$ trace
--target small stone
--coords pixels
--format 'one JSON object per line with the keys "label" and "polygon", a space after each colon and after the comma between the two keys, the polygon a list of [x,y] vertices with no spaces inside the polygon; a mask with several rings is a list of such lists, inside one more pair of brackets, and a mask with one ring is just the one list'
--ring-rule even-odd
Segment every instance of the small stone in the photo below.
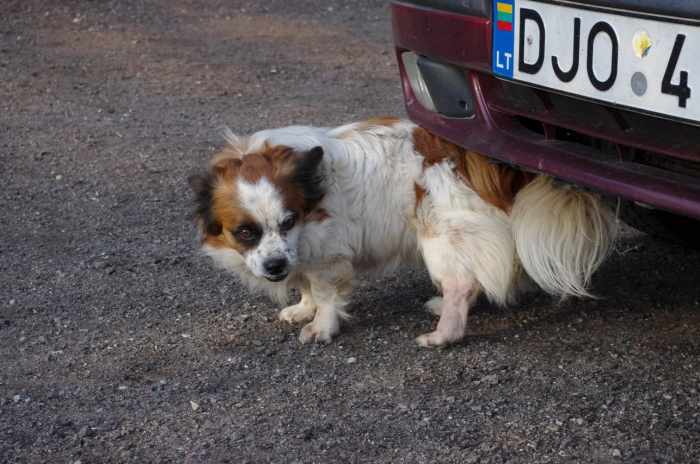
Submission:
{"label": "small stone", "polygon": [[576,418],[572,420],[578,425],[582,425],[584,424],[584,420],[581,418]]}
{"label": "small stone", "polygon": [[118,390],[122,391],[127,390],[128,387],[125,385],[119,385],[118,388]]}
{"label": "small stone", "polygon": [[313,430],[311,427],[307,427],[299,434],[297,434],[297,438],[299,438],[305,441],[310,441],[313,437]]}
{"label": "small stone", "polygon": [[618,449],[615,449],[611,450],[611,455],[614,457],[621,457],[622,455],[621,451]]}
{"label": "small stone", "polygon": [[16,300],[14,299],[10,299],[9,301],[9,305],[11,306],[15,304],[16,302]]}
{"label": "small stone", "polygon": [[78,431],[78,436],[82,438],[87,437],[94,437],[95,435],[95,431],[90,428],[86,426],[84,426]]}
{"label": "small stone", "polygon": [[197,402],[193,401],[190,401],[190,405],[193,411],[197,411],[200,407],[200,406]]}
{"label": "small stone", "polygon": [[347,364],[353,364],[357,362],[357,361],[356,357],[349,357],[346,361]]}
{"label": "small stone", "polygon": [[59,174],[55,176],[55,179],[59,181],[62,180],[63,176]]}
{"label": "small stone", "polygon": [[21,399],[21,395],[18,394],[13,396],[13,401],[16,403],[20,401]]}
{"label": "small stone", "polygon": [[191,335],[187,333],[183,333],[182,332],[181,337],[187,339],[191,338]]}

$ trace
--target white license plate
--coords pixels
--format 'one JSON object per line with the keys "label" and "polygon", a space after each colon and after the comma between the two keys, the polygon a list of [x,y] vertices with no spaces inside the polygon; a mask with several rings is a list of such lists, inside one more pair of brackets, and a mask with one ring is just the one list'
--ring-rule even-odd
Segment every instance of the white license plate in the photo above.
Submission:
{"label": "white license plate", "polygon": [[565,6],[544,1],[522,0],[493,0],[493,45],[492,70],[499,76],[571,94],[695,123],[700,122],[700,27],[674,18],[652,18],[629,12],[594,9],[579,5]]}

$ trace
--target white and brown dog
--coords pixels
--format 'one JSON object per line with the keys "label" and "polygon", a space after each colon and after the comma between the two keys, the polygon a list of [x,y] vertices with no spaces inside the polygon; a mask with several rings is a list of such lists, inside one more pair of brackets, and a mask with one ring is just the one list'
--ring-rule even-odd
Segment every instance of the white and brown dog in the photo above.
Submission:
{"label": "white and brown dog", "polygon": [[201,227],[203,250],[224,268],[238,274],[248,286],[268,292],[276,301],[285,302],[292,287],[301,291],[301,301],[280,311],[279,318],[290,323],[308,322],[301,330],[300,341],[328,342],[338,332],[347,306],[355,270],[392,269],[403,263],[423,262],[442,295],[426,303],[440,318],[435,330],[416,338],[421,346],[438,346],[455,342],[464,337],[469,309],[480,293],[501,306],[513,301],[525,273],[546,292],[560,296],[586,296],[589,279],[609,251],[616,230],[614,217],[596,195],[558,184],[546,176],[530,174],[490,162],[487,158],[456,146],[407,121],[388,117],[331,128],[294,126],[261,131],[244,138],[227,132],[228,146],[212,160],[208,174],[189,178],[197,200],[197,217]]}

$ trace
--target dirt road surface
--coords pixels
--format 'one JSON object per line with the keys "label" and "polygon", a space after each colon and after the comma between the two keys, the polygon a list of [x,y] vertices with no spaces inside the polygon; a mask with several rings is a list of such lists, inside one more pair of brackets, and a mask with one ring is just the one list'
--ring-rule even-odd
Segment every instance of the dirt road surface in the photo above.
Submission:
{"label": "dirt road surface", "polygon": [[376,115],[403,113],[386,4],[380,1],[293,1],[175,0],[95,1],[3,0],[0,9],[0,463],[263,463],[395,463],[700,462],[700,254],[637,234],[628,235],[594,281],[599,300],[557,303],[538,293],[505,310],[482,304],[472,312],[469,337],[463,344],[444,350],[419,350],[413,337],[430,330],[436,321],[420,307],[434,292],[423,271],[406,271],[393,276],[360,280],[352,302],[353,318],[330,346],[300,346],[296,329],[276,321],[276,308],[266,300],[248,293],[197,253],[186,176],[203,166],[222,141],[218,128],[226,123],[239,133],[293,123],[332,125]]}

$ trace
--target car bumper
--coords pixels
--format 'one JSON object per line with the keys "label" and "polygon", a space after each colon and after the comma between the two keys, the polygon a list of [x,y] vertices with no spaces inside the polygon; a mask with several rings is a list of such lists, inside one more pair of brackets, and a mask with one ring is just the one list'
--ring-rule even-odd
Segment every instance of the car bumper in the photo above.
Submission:
{"label": "car bumper", "polygon": [[[498,79],[491,72],[491,21],[487,16],[437,9],[405,2],[393,2],[392,7],[393,34],[400,69],[407,113],[414,122],[459,145],[521,168],[544,173],[574,184],[645,205],[700,219],[700,128],[654,117],[559,95]],[[474,114],[471,118],[446,117],[421,105],[412,88],[401,55],[408,52],[459,68],[463,72],[473,98]]]}

